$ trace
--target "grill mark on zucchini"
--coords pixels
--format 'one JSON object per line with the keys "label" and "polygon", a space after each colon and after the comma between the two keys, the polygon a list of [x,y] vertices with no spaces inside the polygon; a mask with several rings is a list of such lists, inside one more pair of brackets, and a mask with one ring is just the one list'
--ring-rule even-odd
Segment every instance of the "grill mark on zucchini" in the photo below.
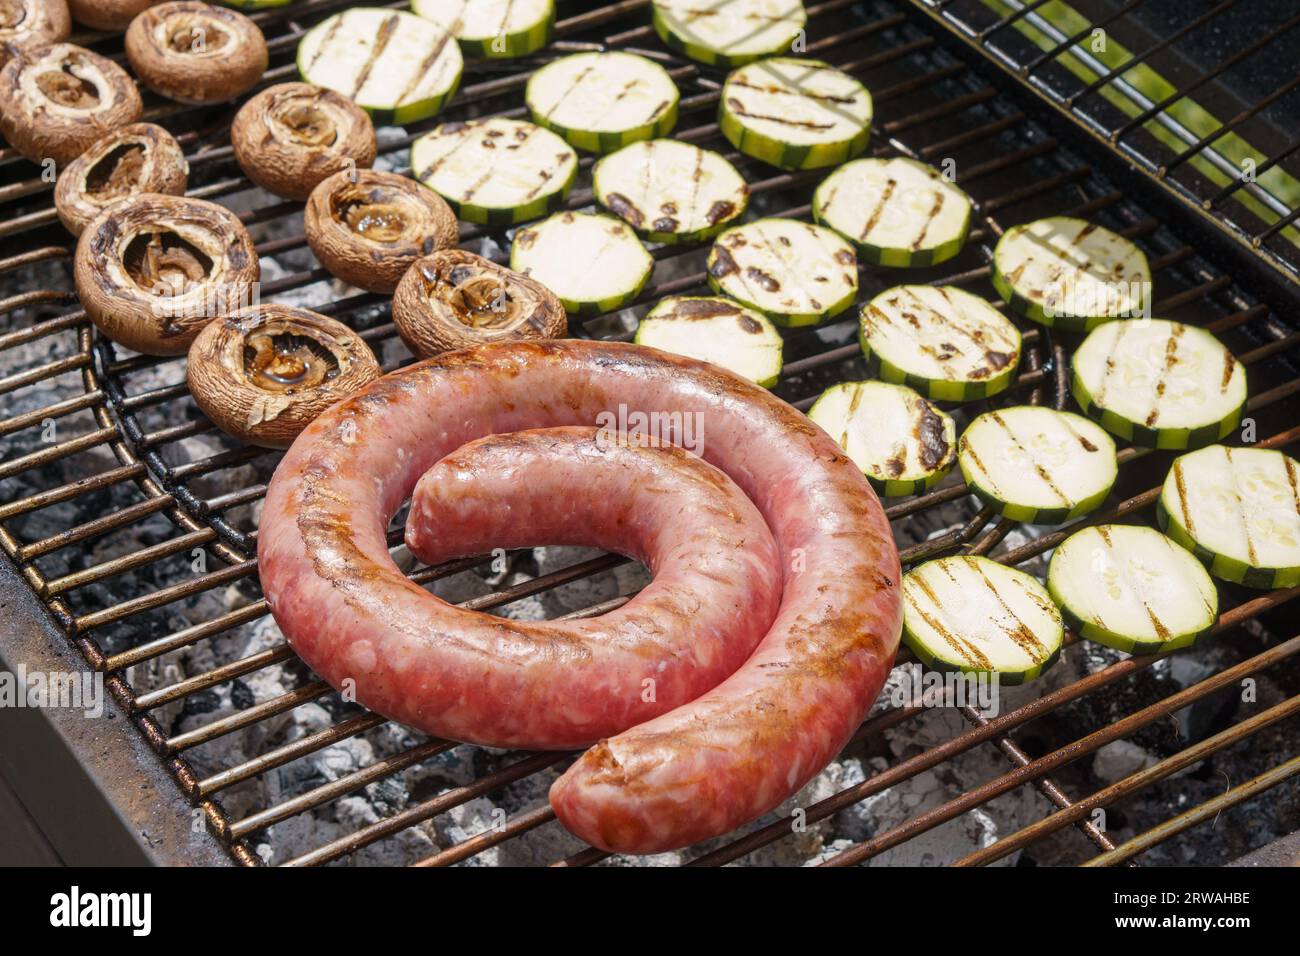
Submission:
{"label": "grill mark on zucchini", "polygon": [[313,56],[306,66],[306,71],[310,71],[325,52],[336,34],[342,26],[345,18],[342,14],[330,26]]}
{"label": "grill mark on zucchini", "polygon": [[912,245],[913,250],[919,250],[926,236],[931,225],[937,217],[942,209],[945,199],[943,191],[939,190],[935,192],[935,200],[927,219],[926,219],[918,236],[914,241]]}
{"label": "grill mark on zucchini", "polygon": [[[966,562],[967,566],[976,572],[1008,616],[1016,622],[1016,627],[1009,629],[999,621],[1003,631],[1011,641],[1021,648],[1036,665],[1047,657],[1046,648],[1033,632],[1012,609],[986,574],[981,566],[972,562]],[[956,586],[957,581],[945,565],[944,570]]]}
{"label": "grill mark on zucchini", "polygon": [[809,120],[796,120],[768,114],[751,113],[744,108],[740,101],[733,97],[728,99],[728,107],[735,116],[771,122],[786,126],[812,130],[834,129],[835,123],[819,123]]}
{"label": "grill mark on zucchini", "polygon": [[992,420],[999,426],[1016,447],[1032,464],[1035,471],[1051,491],[1063,505],[1069,506],[1074,502],[1062,492],[1048,470],[1040,463],[1029,449],[1025,447],[998,412],[993,411],[989,413]]}
{"label": "grill mark on zucchini", "polygon": [[1238,507],[1238,515],[1246,545],[1250,566],[1260,566],[1255,546],[1250,531],[1250,524],[1245,513],[1244,502],[1238,483],[1236,471],[1232,466],[1232,449],[1225,446],[1224,451],[1228,466],[1228,471],[1232,480],[1233,492],[1236,498]]}
{"label": "grill mark on zucchini", "polygon": [[926,399],[918,396],[918,419],[914,432],[919,444],[919,458],[922,465],[927,471],[933,471],[949,452],[949,446],[946,440],[943,420]]}
{"label": "grill mark on zucchini", "polygon": [[1183,527],[1195,538],[1195,528],[1188,503],[1182,462],[1181,457],[1173,463],[1173,472],[1179,501],[1179,505],[1183,518]]}
{"label": "grill mark on zucchini", "polygon": [[[764,86],[748,82],[743,79],[732,79],[731,85],[763,93],[785,95],[814,100],[847,105],[855,103],[857,98],[853,96],[838,96],[831,94],[820,94],[801,89],[791,89],[775,84],[771,84]],[[824,70],[809,69],[803,79],[818,72],[831,72]]]}
{"label": "grill mark on zucchini", "polygon": [[1175,326],[1165,344],[1165,361],[1155,387],[1155,401],[1151,410],[1144,422],[1149,427],[1153,427],[1160,416],[1158,404],[1166,389],[1168,376],[1178,361],[1177,354],[1178,342],[1186,327],[1180,324]]}
{"label": "grill mark on zucchini", "polygon": [[[1146,612],[1158,639],[1165,642],[1171,636],[1167,627],[1153,610],[1135,579],[1131,584],[1133,593]],[[1108,530],[1105,526],[1098,526],[1097,531],[1102,538],[1108,550],[1116,554],[1114,546]],[[1094,613],[1094,622],[1100,627],[1105,628],[1105,625],[1098,616]]]}
{"label": "grill mark on zucchini", "polygon": [[451,39],[451,34],[448,33],[439,41],[429,55],[421,63],[396,100],[394,105],[401,105],[424,78],[428,72],[438,61],[446,45]]}
{"label": "grill mark on zucchini", "polygon": [[1116,368],[1116,357],[1119,353],[1119,347],[1128,327],[1123,323],[1114,323],[1117,327],[1115,338],[1107,355],[1104,365],[1104,372],[1098,384],[1097,392],[1094,398],[1094,404],[1100,406],[1104,405],[1104,400],[1109,380]]}
{"label": "grill mark on zucchini", "polygon": [[866,238],[878,223],[883,213],[884,208],[892,196],[898,181],[891,177],[887,179],[885,187],[880,196],[875,207],[859,237],[860,241],[866,242]]}
{"label": "grill mark on zucchini", "polygon": [[[382,53],[388,44],[400,20],[398,16],[389,16],[380,26],[376,34],[374,43],[371,47],[367,60],[358,74],[355,85],[350,97],[355,99],[367,81],[377,59]],[[402,101],[399,97],[396,105]]]}
{"label": "grill mark on zucchini", "polygon": [[594,65],[583,69],[564,93],[544,115],[549,120],[557,113],[562,105],[581,87],[587,76],[593,72],[595,68]]}
{"label": "grill mark on zucchini", "polygon": [[[969,664],[982,670],[995,670],[991,662],[978,647],[950,631],[939,621],[922,609],[914,597],[905,590],[904,596],[920,617],[955,651],[959,658],[963,659]],[[918,573],[913,579],[935,607],[941,609],[942,607],[930,584]]]}
{"label": "grill mark on zucchini", "polygon": [[1234,356],[1226,347],[1224,350],[1224,372],[1222,377],[1220,386],[1221,394],[1226,392],[1234,373],[1237,364]]}

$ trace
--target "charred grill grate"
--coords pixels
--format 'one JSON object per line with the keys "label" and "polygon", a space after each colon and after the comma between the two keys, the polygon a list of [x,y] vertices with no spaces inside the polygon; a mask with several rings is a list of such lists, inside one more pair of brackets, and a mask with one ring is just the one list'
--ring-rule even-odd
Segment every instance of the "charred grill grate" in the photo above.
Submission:
{"label": "charred grill grate", "polygon": [[[570,759],[567,754],[496,754],[412,735],[349,704],[303,668],[282,640],[223,656],[213,648],[268,617],[257,586],[255,510],[279,454],[242,446],[218,433],[187,397],[183,360],[127,356],[94,332],[71,291],[69,238],[59,230],[39,170],[3,149],[0,281],[14,293],[0,301],[0,395],[5,396],[0,544],[90,666],[103,671],[116,698],[235,861],[256,865],[259,843],[277,853],[277,830],[364,788],[374,788],[456,752],[475,767],[471,781],[418,788],[383,816],[335,824],[289,863],[335,862],[475,800],[525,783]],[[1079,709],[1167,664],[1154,658],[1117,658],[990,718],[966,706],[959,731],[797,811],[694,852],[694,864],[725,864],[790,836],[795,816],[809,826],[977,748],[994,747],[1008,764],[996,777],[837,850],[827,861],[838,866],[871,859],[1026,784],[1046,798],[1036,822],[963,860],[986,863],[1074,824],[1082,833],[1075,857],[1101,850],[1100,862],[1118,862],[1299,773],[1296,754],[1184,815],[1159,823],[1119,850],[1091,816],[1210,756],[1240,743],[1300,711],[1294,660],[1300,640],[1276,641],[1268,627],[1300,589],[1262,594],[1225,586],[1218,634],[1233,633],[1234,658],[1173,693],[1077,727]],[[1297,442],[1297,330],[1200,253],[1200,233],[1177,234],[1104,177],[1077,141],[1061,141],[951,50],[928,18],[902,3],[832,0],[810,6],[808,53],[855,73],[873,90],[877,108],[871,153],[955,162],[959,182],[979,203],[979,219],[962,257],[915,276],[987,294],[991,244],[1008,225],[1055,213],[1091,216],[1139,242],[1151,256],[1161,315],[1204,326],[1221,336],[1249,368],[1250,410],[1262,447],[1286,447]],[[556,42],[542,56],[504,67],[470,63],[460,92],[444,115],[381,141],[381,161],[399,162],[412,139],[442,119],[499,113],[523,115],[518,105],[527,70],[557,52],[602,46],[647,52],[667,65],[683,92],[677,138],[720,149],[752,185],[756,210],[805,218],[817,173],[777,174],[732,152],[713,122],[721,76],[665,52],[648,25],[647,0],[625,1],[559,19]],[[231,112],[148,101],[146,117],[172,127],[190,156],[192,194],[241,208],[264,260],[263,299],[316,293],[315,307],[358,328],[389,369],[406,360],[381,295],[329,296],[327,275],[306,253],[298,205],[257,194],[234,166],[226,134]],[[889,504],[905,563],[960,550],[1020,565],[1040,558],[1079,524],[1121,518],[1148,521],[1168,455],[1127,447],[1113,504],[1082,522],[1038,535],[973,504],[960,482]],[[1105,787],[1075,798],[1053,773],[1266,671],[1290,693]],[[779,394],[805,410],[827,384],[863,376],[853,311],[819,329],[789,331]],[[1025,325],[1025,365],[1012,391],[994,401],[1067,405],[1067,351],[1076,341]],[[348,2],[312,0],[257,15],[273,54],[265,84],[294,77],[293,50],[306,29]],[[401,742],[384,755],[332,777],[280,790],[277,773],[343,742],[383,732]],[[463,862],[554,821],[541,798],[522,811],[419,860],[428,866]],[[473,598],[467,606],[489,610],[608,572],[625,559],[601,555]],[[703,246],[655,249],[656,274],[637,306],[703,286]],[[231,712],[178,730],[175,716],[215,687],[243,686],[275,668],[275,693],[244,701]],[[887,735],[917,719],[922,708],[910,705],[880,709],[865,723],[848,749],[879,754]],[[308,704],[320,705],[329,720],[293,740],[276,738],[277,720]],[[625,314],[588,319],[575,334],[628,339],[632,323]],[[229,735],[261,732],[267,743],[253,754],[213,749]],[[898,270],[863,270],[861,301],[903,278]],[[499,257],[507,238],[474,226],[461,239]],[[411,573],[426,585],[483,564],[476,559]],[[589,849],[550,860],[563,866],[597,862],[604,854]],[[174,674],[165,664],[179,650],[205,664]],[[590,204],[589,176],[576,187],[569,206]],[[597,614],[626,600],[626,593],[574,613]],[[112,40],[80,38],[107,53]],[[935,3],[946,18],[963,4]]]}

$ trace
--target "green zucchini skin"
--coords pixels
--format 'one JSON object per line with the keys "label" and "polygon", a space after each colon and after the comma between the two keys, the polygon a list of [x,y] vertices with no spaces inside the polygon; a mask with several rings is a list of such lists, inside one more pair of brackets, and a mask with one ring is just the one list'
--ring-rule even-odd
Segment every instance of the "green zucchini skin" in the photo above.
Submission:
{"label": "green zucchini skin", "polygon": [[[860,260],[873,265],[896,268],[923,268],[943,263],[957,256],[965,246],[972,216],[973,200],[955,185],[946,181],[934,168],[902,156],[889,159],[857,159],[835,170],[816,188],[811,209],[816,222],[838,232],[855,245]],[[885,187],[892,195],[896,186],[904,177],[916,184],[931,181],[933,189],[943,191],[939,195],[964,204],[964,213],[960,227],[943,241],[919,248],[895,244],[878,244],[867,239],[870,220],[847,222],[834,210],[834,199],[842,191],[851,191],[865,200],[867,207],[873,210],[887,199],[884,189],[876,189],[872,176],[885,176]]]}
{"label": "green zucchini skin", "polygon": [[[652,7],[652,27],[666,46],[692,60],[710,66],[725,68],[738,67],[766,57],[790,51],[806,25],[806,13],[801,1],[789,4],[788,28],[783,32],[774,32],[770,41],[746,51],[727,51],[705,42],[699,32],[694,32],[685,24],[679,23],[672,13],[671,5],[657,2]],[[742,5],[732,0],[732,9]]]}
{"label": "green zucchini skin", "polygon": [[[741,153],[782,169],[803,170],[839,165],[863,152],[869,143],[872,103],[870,95],[861,83],[821,61],[806,59],[775,57],[758,63],[740,67],[727,78],[718,107],[718,124],[725,138]],[[824,142],[802,143],[784,141],[759,129],[742,115],[735,90],[744,89],[746,84],[766,82],[781,85],[786,80],[780,69],[796,74],[800,71],[814,71],[832,75],[854,91],[852,95],[866,111],[862,123],[850,123],[854,131],[850,135]],[[789,89],[798,90],[798,76],[790,78]]]}
{"label": "green zucchini skin", "polygon": [[[858,340],[870,373],[886,382],[909,386],[932,400],[963,402],[992,397],[1006,390],[1014,382],[1022,351],[1022,336],[1012,323],[983,299],[955,287],[897,286],[883,291],[866,304],[860,312]],[[893,308],[892,301],[900,298],[911,302],[912,313],[921,319],[960,309],[966,317],[973,317],[981,323],[987,338],[1004,347],[986,353],[987,363],[963,378],[930,377],[888,359],[872,343],[872,325],[888,319],[887,308]],[[1003,365],[995,368],[994,354]]]}
{"label": "green zucchini skin", "polygon": [[[627,224],[611,215],[565,211],[557,213],[538,224],[522,228],[515,232],[511,247],[510,269],[539,281],[558,296],[570,316],[587,316],[615,311],[635,301],[644,288],[653,271],[653,260]],[[574,246],[598,227],[609,232],[612,238],[604,238],[591,258],[581,264],[597,276],[606,276],[612,271],[607,263],[600,262],[601,254],[610,250],[612,243],[622,243],[630,257],[637,260],[637,271],[625,277],[629,280],[622,291],[597,298],[574,294],[566,270],[560,269],[567,277],[562,281],[538,267],[538,247],[553,243],[555,248],[561,248],[567,232],[569,240],[566,247],[581,258],[586,251]]]}
{"label": "green zucchini skin", "polygon": [[[527,56],[546,46],[553,37],[555,14],[552,0],[545,0],[541,5],[541,15],[536,20],[510,32],[488,36],[456,36],[457,41],[465,57],[486,59],[506,59]],[[453,33],[453,27],[464,22],[461,18],[473,3],[450,4],[436,0],[412,0],[411,6],[414,13]],[[507,18],[521,9],[519,5],[513,4],[507,7]]]}
{"label": "green zucchini skin", "polygon": [[1199,540],[1195,532],[1195,520],[1183,503],[1185,490],[1195,480],[1193,471],[1200,457],[1223,451],[1227,456],[1260,454],[1277,455],[1282,461],[1299,510],[1300,494],[1294,491],[1300,484],[1300,464],[1281,452],[1258,449],[1231,449],[1210,446],[1181,456],[1175,460],[1162,488],[1156,510],[1158,525],[1169,537],[1195,556],[1215,578],[1255,589],[1268,590],[1300,586],[1300,564],[1292,566],[1266,566],[1213,550]]}
{"label": "green zucchini skin", "polygon": [[[666,137],[677,124],[680,93],[666,70],[657,63],[635,54],[614,51],[578,53],[547,64],[530,77],[524,96],[534,123],[557,133],[576,149],[602,154],[613,152],[635,142]],[[563,82],[555,77],[566,77],[575,69],[579,71],[575,83],[580,84],[588,75],[594,75],[601,84],[608,84],[609,76],[634,70],[643,75],[632,79],[654,84],[663,98],[645,120],[617,129],[599,128],[598,124],[576,125],[571,118],[566,125],[554,117],[562,105],[571,107],[574,86],[569,88],[569,94],[546,109],[544,89],[548,81]]]}

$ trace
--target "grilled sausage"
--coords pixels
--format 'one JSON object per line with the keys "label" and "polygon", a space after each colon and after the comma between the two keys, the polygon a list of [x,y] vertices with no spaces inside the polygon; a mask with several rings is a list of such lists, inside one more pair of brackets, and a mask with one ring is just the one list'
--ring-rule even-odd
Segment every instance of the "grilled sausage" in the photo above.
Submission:
{"label": "grilled sausage", "polygon": [[[484,435],[569,424],[606,424],[599,416],[658,413],[662,438],[684,445],[685,421],[703,423],[702,457],[726,473],[756,505],[779,546],[784,577],[781,607],[755,653],[730,677],[699,699],[595,745],[554,784],[550,800],[561,821],[576,835],[608,851],[642,853],[661,851],[723,833],[766,812],[800,788],[843,747],[868,711],[891,665],[900,633],[899,561],[883,511],[865,479],[825,433],[765,390],[714,366],[632,345],[564,340],[494,345],[442,355],[387,376],[320,416],[303,432],[281,463],[267,493],[259,536],[260,573],[271,610],[297,651],[327,681],[355,680],[360,701],[388,716],[430,732],[459,739],[482,740],[461,718],[466,697],[487,696],[500,710],[515,710],[524,737],[530,722],[548,719],[495,692],[503,674],[530,666],[547,680],[564,678],[563,648],[528,642],[516,621],[498,621],[490,643],[467,639],[442,604],[399,574],[388,555],[385,526],[422,474],[443,455]],[[569,701],[572,707],[600,706],[586,693]]]}

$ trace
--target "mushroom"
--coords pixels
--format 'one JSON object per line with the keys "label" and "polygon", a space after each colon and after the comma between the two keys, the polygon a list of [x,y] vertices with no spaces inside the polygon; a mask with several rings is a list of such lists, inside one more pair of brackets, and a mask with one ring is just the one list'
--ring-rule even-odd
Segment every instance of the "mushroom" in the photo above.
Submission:
{"label": "mushroom", "polygon": [[417,356],[424,358],[452,350],[503,341],[562,337],[567,331],[566,312],[559,299],[541,283],[477,255],[460,249],[444,249],[418,260],[403,277],[394,294],[392,313],[399,336]]}
{"label": "mushroom", "polygon": [[183,355],[203,326],[215,317],[256,302],[260,263],[251,238],[235,214],[218,205],[194,198],[142,193],[107,208],[80,234],[74,258],[75,286],[85,311],[103,334],[128,348],[150,355]]}
{"label": "mushroom", "polygon": [[124,30],[139,13],[159,2],[159,0],[67,0],[73,18],[79,23],[96,30],[116,32]]}
{"label": "mushroom", "polygon": [[138,121],[143,106],[136,85],[127,73],[107,58],[67,42],[19,47],[0,73],[0,134],[25,157],[39,163],[51,158],[59,166],[72,161],[84,150],[111,130]]}
{"label": "mushroom", "polygon": [[337,171],[371,167],[378,149],[372,119],[349,99],[335,92],[298,81],[271,86],[251,98],[238,112],[232,124],[231,139],[235,156],[244,173],[256,184],[283,198],[305,201],[317,184]]}
{"label": "mushroom", "polygon": [[247,16],[230,9],[214,7],[196,0],[175,0],[147,9],[132,21],[126,33],[125,48],[131,67],[149,89],[176,101],[194,104],[214,103],[229,100],[248,90],[260,80],[268,65],[268,50],[261,30]]}
{"label": "mushroom", "polygon": [[309,196],[305,209],[304,224],[307,241],[318,260],[333,276],[364,290],[390,294],[411,264],[422,255],[454,246],[460,238],[455,214],[439,196],[409,178],[380,170],[339,171],[319,183]]}
{"label": "mushroom", "polygon": [[137,123],[114,131],[98,140],[58,174],[54,196],[57,213],[64,226],[76,237],[107,207],[125,198],[141,193],[183,194],[187,186],[188,164],[179,143],[162,127],[147,123]]}
{"label": "mushroom", "polygon": [[188,350],[188,377],[190,390],[200,408],[224,432],[250,443],[273,448],[285,448],[320,412],[381,376],[382,371],[372,351],[359,335],[340,322],[308,310],[271,303],[246,307],[205,326]]}
{"label": "mushroom", "polygon": [[66,0],[0,0],[0,65],[7,61],[11,54],[10,47],[17,49],[22,47],[63,41],[69,37],[71,24]]}

